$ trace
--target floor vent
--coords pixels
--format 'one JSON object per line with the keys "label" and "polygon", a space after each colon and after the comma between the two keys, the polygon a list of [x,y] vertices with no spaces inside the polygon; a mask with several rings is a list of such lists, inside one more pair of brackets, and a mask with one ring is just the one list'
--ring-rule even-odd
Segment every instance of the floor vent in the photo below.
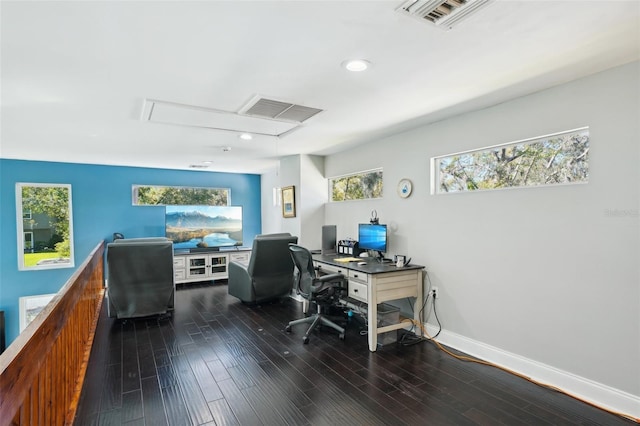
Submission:
{"label": "floor vent", "polygon": [[464,19],[493,2],[493,0],[408,0],[395,11],[428,22],[445,29],[450,29]]}
{"label": "floor vent", "polygon": [[255,97],[244,107],[238,112],[241,114],[263,118],[267,118],[277,120],[281,120],[298,123],[302,123],[310,118],[323,111],[322,109],[313,108],[281,101],[259,97]]}

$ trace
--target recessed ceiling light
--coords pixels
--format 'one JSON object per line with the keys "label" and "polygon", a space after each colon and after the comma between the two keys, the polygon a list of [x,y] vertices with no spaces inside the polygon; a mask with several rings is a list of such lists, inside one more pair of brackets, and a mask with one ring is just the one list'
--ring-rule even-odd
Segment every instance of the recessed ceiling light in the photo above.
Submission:
{"label": "recessed ceiling light", "polygon": [[252,140],[253,136],[251,134],[247,133],[244,133],[240,134],[239,138],[243,140]]}
{"label": "recessed ceiling light", "polygon": [[346,69],[353,72],[360,72],[366,70],[372,64],[368,61],[363,59],[356,59],[354,60],[347,60],[342,63],[342,66]]}
{"label": "recessed ceiling light", "polygon": [[208,165],[212,164],[214,162],[210,160],[205,160],[207,161],[203,161],[202,163]]}

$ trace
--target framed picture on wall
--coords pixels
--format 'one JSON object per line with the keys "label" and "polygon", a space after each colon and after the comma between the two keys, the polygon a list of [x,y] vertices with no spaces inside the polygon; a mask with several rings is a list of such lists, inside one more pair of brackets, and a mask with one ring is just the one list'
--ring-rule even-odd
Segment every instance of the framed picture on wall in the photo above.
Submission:
{"label": "framed picture on wall", "polygon": [[27,326],[46,306],[53,298],[57,294],[45,294],[41,295],[19,297],[19,320],[20,332],[22,332]]}
{"label": "framed picture on wall", "polygon": [[295,186],[282,187],[282,213],[284,218],[292,218],[296,216],[295,205]]}

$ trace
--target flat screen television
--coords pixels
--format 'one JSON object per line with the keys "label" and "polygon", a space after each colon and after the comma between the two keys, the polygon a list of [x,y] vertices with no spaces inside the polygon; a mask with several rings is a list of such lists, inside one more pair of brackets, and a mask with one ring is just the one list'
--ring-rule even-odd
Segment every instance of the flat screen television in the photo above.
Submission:
{"label": "flat screen television", "polygon": [[358,224],[358,248],[362,250],[373,250],[379,252],[380,254],[387,251],[387,225],[379,224]]}
{"label": "flat screen television", "polygon": [[242,246],[243,234],[242,206],[235,206],[167,205],[165,212],[165,236],[174,242],[174,249],[179,250],[200,251],[215,250],[223,247]]}

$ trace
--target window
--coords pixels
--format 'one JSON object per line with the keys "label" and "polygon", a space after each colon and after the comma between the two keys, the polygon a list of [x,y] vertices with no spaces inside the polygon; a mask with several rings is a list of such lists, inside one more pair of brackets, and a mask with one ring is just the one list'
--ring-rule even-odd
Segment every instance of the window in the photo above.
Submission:
{"label": "window", "polygon": [[383,173],[381,168],[375,170],[367,171],[349,175],[329,179],[330,199],[332,202],[341,201],[367,199],[381,198],[383,191]]}
{"label": "window", "polygon": [[25,183],[16,183],[16,198],[18,241],[18,264],[19,270],[32,270],[74,267],[73,227],[72,222],[72,203],[71,184]]}
{"label": "window", "polygon": [[33,241],[33,232],[24,232],[24,251],[29,250],[29,251],[33,250],[34,246]]}
{"label": "window", "polygon": [[444,193],[558,184],[583,183],[588,182],[589,166],[589,131],[586,127],[569,131],[486,148],[438,157],[432,159],[432,193]]}
{"label": "window", "polygon": [[230,205],[230,190],[226,188],[181,187],[167,186],[139,185],[132,185],[132,195],[133,205],[206,205],[223,206]]}

